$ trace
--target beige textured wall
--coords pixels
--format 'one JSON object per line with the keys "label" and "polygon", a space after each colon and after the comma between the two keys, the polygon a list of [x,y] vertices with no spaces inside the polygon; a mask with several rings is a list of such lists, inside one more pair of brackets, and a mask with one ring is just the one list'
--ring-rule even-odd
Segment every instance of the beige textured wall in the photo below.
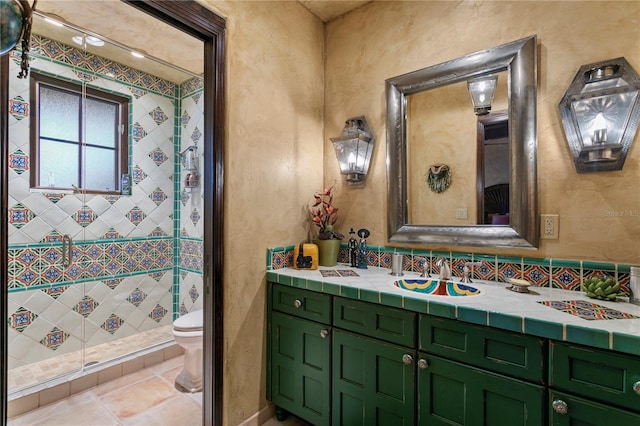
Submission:
{"label": "beige textured wall", "polygon": [[226,101],[225,182],[224,359],[224,424],[237,425],[265,407],[265,282],[266,248],[296,243],[306,236],[303,206],[322,185],[323,127],[323,29],[322,22],[297,2],[210,2],[206,5],[226,18],[227,84]]}
{"label": "beige textured wall", "polygon": [[547,257],[635,263],[640,263],[640,138],[637,134],[622,171],[577,174],[564,135],[557,105],[581,64],[625,56],[636,71],[640,71],[640,2],[554,2],[494,1],[430,2],[374,2],[328,24],[326,29],[325,92],[325,181],[336,179],[342,184],[328,138],[339,133],[344,118],[364,114],[369,121],[377,141],[366,188],[352,190],[340,187],[338,201],[343,213],[337,225],[342,229],[365,227],[373,231],[368,243],[382,245],[387,243],[386,227],[385,110],[384,83],[386,79],[537,33],[539,47],[538,66],[538,180],[540,213],[556,213],[560,215],[559,240],[542,240],[538,251],[517,251],[448,247],[427,247]]}

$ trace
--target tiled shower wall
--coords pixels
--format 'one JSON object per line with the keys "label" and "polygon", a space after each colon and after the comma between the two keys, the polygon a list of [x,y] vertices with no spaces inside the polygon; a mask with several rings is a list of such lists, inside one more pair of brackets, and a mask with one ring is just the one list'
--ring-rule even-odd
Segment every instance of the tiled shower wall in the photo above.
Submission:
{"label": "tiled shower wall", "polygon": [[[9,254],[8,265],[9,319],[9,369],[79,350],[83,341],[92,346],[168,324],[179,314],[200,307],[202,259],[201,190],[197,188],[198,197],[181,193],[181,168],[175,154],[188,139],[187,145],[199,144],[203,122],[201,102],[202,86],[200,79],[193,79],[179,86],[154,76],[54,41],[33,35],[31,68],[47,74],[70,80],[85,81],[88,85],[123,95],[130,99],[130,141],[129,162],[132,179],[131,196],[57,193],[31,190],[29,184],[29,79],[10,78],[9,156]],[[61,238],[64,234],[70,235],[74,241],[71,267],[63,267]],[[9,73],[17,76],[19,69],[19,52],[13,51]],[[185,253],[188,263],[181,257],[181,250]]]}
{"label": "tiled shower wall", "polygon": [[[403,271],[417,273],[422,273],[422,262],[426,261],[428,272],[433,276],[437,276],[440,270],[435,264],[436,259],[443,258],[450,263],[453,276],[461,277],[466,262],[478,262],[479,266],[473,266],[471,278],[507,283],[512,278],[525,279],[535,286],[556,288],[566,290],[581,291],[581,284],[590,277],[606,275],[615,279],[621,284],[621,289],[629,295],[630,269],[632,265],[616,263],[608,263],[579,260],[555,259],[474,253],[463,253],[451,251],[418,250],[380,246],[368,246],[366,257],[368,266],[391,269],[392,253],[403,253]],[[294,246],[272,248],[267,250],[267,270],[275,270],[292,266]],[[348,245],[343,243],[339,252],[338,263],[349,264]]]}

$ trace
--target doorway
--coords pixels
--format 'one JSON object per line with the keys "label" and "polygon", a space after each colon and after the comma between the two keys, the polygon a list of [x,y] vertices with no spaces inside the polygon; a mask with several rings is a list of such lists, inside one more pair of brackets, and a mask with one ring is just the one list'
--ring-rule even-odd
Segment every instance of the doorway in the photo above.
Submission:
{"label": "doorway", "polygon": [[[204,186],[203,216],[212,219],[204,221],[203,238],[204,242],[203,257],[203,300],[205,331],[204,342],[204,375],[203,424],[222,424],[222,319],[223,215],[223,196],[224,74],[224,21],[209,10],[194,2],[161,2],[155,1],[131,2],[127,3],[166,23],[171,25],[203,41],[205,62],[203,103],[204,107],[204,126],[202,140],[205,149],[202,182]],[[0,161],[0,171],[2,175],[0,190],[0,204],[3,217],[8,217],[9,203],[8,173],[9,169],[8,131],[9,67],[9,58],[7,54],[0,59],[0,107],[2,132],[0,139],[2,150]],[[6,290],[8,273],[8,223],[4,219],[0,225],[0,274]],[[6,420],[7,384],[6,380],[7,358],[7,327],[5,321],[0,329],[2,333],[2,418]],[[4,318],[8,317],[7,293],[3,293],[1,312]]]}

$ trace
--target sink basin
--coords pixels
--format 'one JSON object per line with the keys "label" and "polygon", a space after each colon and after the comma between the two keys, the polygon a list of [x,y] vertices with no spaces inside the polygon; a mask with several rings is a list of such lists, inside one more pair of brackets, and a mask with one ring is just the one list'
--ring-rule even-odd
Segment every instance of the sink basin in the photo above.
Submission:
{"label": "sink basin", "polygon": [[478,289],[469,285],[451,281],[441,281],[437,279],[402,279],[394,282],[394,285],[402,289],[430,295],[457,296],[471,296],[480,295],[482,292]]}

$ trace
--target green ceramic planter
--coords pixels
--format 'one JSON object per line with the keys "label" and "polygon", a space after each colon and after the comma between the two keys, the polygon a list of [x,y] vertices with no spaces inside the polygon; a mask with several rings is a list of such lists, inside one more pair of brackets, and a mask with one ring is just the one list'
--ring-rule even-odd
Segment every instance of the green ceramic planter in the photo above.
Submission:
{"label": "green ceramic planter", "polygon": [[335,239],[330,240],[315,240],[312,242],[318,246],[319,266],[335,266],[337,263],[337,261],[341,240]]}

